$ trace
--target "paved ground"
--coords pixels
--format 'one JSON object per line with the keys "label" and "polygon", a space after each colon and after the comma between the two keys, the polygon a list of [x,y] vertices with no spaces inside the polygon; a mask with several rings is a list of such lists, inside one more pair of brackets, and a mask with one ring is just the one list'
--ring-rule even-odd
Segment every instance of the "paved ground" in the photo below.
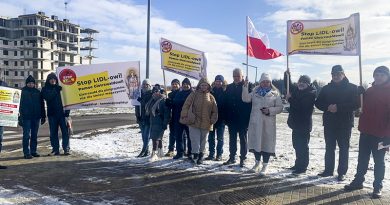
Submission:
{"label": "paved ground", "polygon": [[[75,153],[70,156],[44,156],[30,160],[21,159],[21,135],[16,132],[5,136],[6,145],[0,159],[0,163],[10,167],[6,170],[1,170],[0,186],[9,189],[18,189],[17,185],[27,187],[43,195],[50,195],[70,204],[183,204],[297,204],[390,204],[389,196],[386,196],[379,200],[371,200],[369,194],[370,190],[366,189],[359,191],[347,193],[342,190],[304,184],[300,181],[275,179],[266,177],[262,178],[253,175],[229,174],[225,173],[216,174],[212,172],[193,172],[178,170],[157,169],[152,167],[116,162],[103,162],[87,158]],[[48,137],[40,137],[39,150],[41,154],[50,152],[48,145]],[[93,124],[97,124],[101,127],[112,127],[111,122],[105,123],[109,117],[100,116],[100,121],[93,118]],[[125,115],[111,116],[117,120],[118,124],[122,124],[120,119],[126,119]],[[40,204],[40,199],[36,199],[23,204]],[[88,122],[88,117],[78,118]]]}

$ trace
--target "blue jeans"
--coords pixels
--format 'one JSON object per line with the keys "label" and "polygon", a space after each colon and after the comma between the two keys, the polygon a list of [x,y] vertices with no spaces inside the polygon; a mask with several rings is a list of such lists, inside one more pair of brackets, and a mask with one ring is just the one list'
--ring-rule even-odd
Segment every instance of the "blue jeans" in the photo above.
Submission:
{"label": "blue jeans", "polygon": [[370,159],[370,155],[372,154],[375,163],[374,168],[374,178],[373,187],[375,188],[382,189],[383,185],[382,182],[384,178],[385,172],[385,159],[386,149],[378,150],[378,143],[384,140],[383,138],[372,136],[365,134],[361,133],[359,143],[359,148],[358,161],[357,172],[355,176],[355,181],[359,183],[363,183],[365,181],[365,177],[364,177],[367,172]]}
{"label": "blue jeans", "polygon": [[141,129],[142,134],[141,132],[143,144],[143,146],[142,150],[148,150],[149,146],[150,136],[150,124],[146,123],[145,123],[140,127]]}
{"label": "blue jeans", "polygon": [[48,117],[49,121],[50,135],[50,140],[53,152],[59,152],[59,143],[58,128],[60,127],[62,135],[62,147],[65,152],[68,152],[70,148],[69,145],[69,137],[68,128],[65,121],[65,117],[63,116],[50,116]]}
{"label": "blue jeans", "polygon": [[0,152],[1,154],[2,147],[2,143],[3,137],[4,127],[2,126],[0,126]]}
{"label": "blue jeans", "polygon": [[[185,125],[178,122],[175,122],[174,126],[176,143],[177,154],[183,156],[186,150],[186,143],[187,145],[187,149],[188,153],[191,153],[192,148],[191,145],[191,141],[189,135],[189,130],[188,126]],[[183,135],[185,131],[186,136],[187,137],[183,136]],[[187,142],[186,140],[187,138]]]}
{"label": "blue jeans", "polygon": [[24,155],[37,154],[37,136],[39,127],[40,119],[24,119],[23,122],[23,138],[22,142],[23,146],[23,151]]}
{"label": "blue jeans", "polygon": [[170,122],[169,125],[169,129],[170,131],[169,136],[169,140],[168,151],[174,151],[176,139],[175,141],[174,125],[173,122]]}
{"label": "blue jeans", "polygon": [[223,123],[220,123],[213,125],[213,130],[209,132],[208,140],[209,146],[209,155],[214,157],[215,151],[215,132],[217,135],[217,145],[216,149],[217,153],[217,156],[222,156],[223,152],[224,136],[225,124]]}

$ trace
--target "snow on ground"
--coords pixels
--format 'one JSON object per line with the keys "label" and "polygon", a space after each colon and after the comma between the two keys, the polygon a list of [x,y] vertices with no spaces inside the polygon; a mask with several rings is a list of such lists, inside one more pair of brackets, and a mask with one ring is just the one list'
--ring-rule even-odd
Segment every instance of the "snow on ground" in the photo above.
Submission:
{"label": "snow on ground", "polygon": [[134,107],[130,107],[132,108],[97,108],[85,109],[81,109],[71,110],[71,116],[79,116],[92,115],[107,114],[126,113],[135,113],[135,111]]}
{"label": "snow on ground", "polygon": [[4,205],[17,204],[25,204],[54,205],[52,204],[61,205],[69,205],[69,204],[61,201],[57,198],[52,196],[44,196],[40,194],[29,188],[22,186],[18,185],[11,189],[5,189],[2,187],[0,187],[0,204]]}
{"label": "snow on ground", "polygon": [[[223,162],[209,161],[204,161],[204,165],[193,165],[187,160],[176,160],[166,157],[154,162],[150,162],[148,158],[136,158],[141,149],[142,145],[141,136],[137,125],[130,125],[109,129],[105,129],[102,134],[92,135],[87,135],[93,137],[84,137],[85,134],[74,136],[71,141],[71,149],[84,155],[102,160],[119,161],[126,163],[144,165],[154,167],[176,170],[189,170],[193,171],[202,170],[208,170],[210,174],[221,173],[240,174],[244,177],[249,176],[248,172],[253,165],[255,160],[252,153],[248,153],[246,165],[243,169],[237,165],[233,166],[222,166]],[[325,144],[323,134],[322,118],[320,114],[313,114],[313,130],[311,133],[310,146],[310,161],[309,168],[306,174],[295,177],[291,177],[291,172],[285,168],[293,166],[295,158],[295,153],[292,145],[291,136],[291,132],[286,123],[288,114],[284,113],[277,116],[277,137],[276,158],[270,158],[268,177],[282,178],[289,181],[299,183],[308,183],[335,188],[341,188],[352,180],[356,172],[358,152],[359,131],[354,127],[352,131],[350,154],[350,163],[346,181],[342,182],[338,182],[335,177],[319,178],[317,176],[324,168],[324,164]],[[373,160],[371,160],[366,177],[365,187],[371,188],[373,180]],[[228,132],[226,128],[223,159],[226,161],[229,155]],[[390,179],[389,173],[384,181],[384,191],[390,192]],[[168,135],[169,131],[166,131],[163,139],[164,153],[167,151]],[[386,154],[386,159],[388,166],[385,172],[390,173],[389,165],[390,161],[390,156]],[[337,174],[338,152],[338,148],[336,151],[336,165],[335,174]],[[206,146],[206,155],[208,154],[208,147]],[[354,125],[357,125],[357,117]]]}

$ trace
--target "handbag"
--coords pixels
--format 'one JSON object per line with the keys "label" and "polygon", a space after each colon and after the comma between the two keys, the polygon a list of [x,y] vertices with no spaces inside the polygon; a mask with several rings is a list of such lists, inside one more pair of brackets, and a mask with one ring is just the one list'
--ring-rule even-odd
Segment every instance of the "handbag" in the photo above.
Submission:
{"label": "handbag", "polygon": [[194,93],[194,98],[193,96],[192,101],[190,107],[188,111],[186,119],[185,117],[180,117],[180,118],[179,122],[186,125],[191,125],[195,123],[195,114],[193,112],[193,105],[196,93],[195,95]]}

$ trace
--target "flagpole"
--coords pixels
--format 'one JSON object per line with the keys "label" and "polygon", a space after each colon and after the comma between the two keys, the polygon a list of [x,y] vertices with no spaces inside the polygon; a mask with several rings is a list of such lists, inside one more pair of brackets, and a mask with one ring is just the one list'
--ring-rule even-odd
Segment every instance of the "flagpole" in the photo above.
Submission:
{"label": "flagpole", "polygon": [[163,70],[163,76],[164,84],[164,88],[167,92],[167,89],[168,91],[166,83],[165,70]]}
{"label": "flagpole", "polygon": [[246,16],[246,76],[248,76],[248,20],[249,16]]}
{"label": "flagpole", "polygon": [[287,76],[287,80],[286,84],[287,83],[286,87],[287,89],[286,94],[288,95],[290,93],[289,88],[290,76],[289,72],[290,74],[289,70],[290,72],[289,67],[289,46],[288,41],[289,35],[288,20],[287,22],[287,27],[286,25],[287,30],[286,35],[287,33],[286,42],[286,47],[287,63],[287,69],[286,69],[288,73]]}
{"label": "flagpole", "polygon": [[149,60],[150,50],[149,46],[150,42],[150,12],[151,0],[148,0],[147,15],[147,37],[146,54],[146,78],[149,78]]}
{"label": "flagpole", "polygon": [[[359,23],[356,25],[358,26],[359,42],[359,74],[360,86],[362,86],[362,72],[361,55],[361,44],[360,27],[360,14],[358,15]],[[360,94],[360,106],[361,104],[359,111],[360,111],[359,113],[360,115],[363,111],[363,94]]]}

